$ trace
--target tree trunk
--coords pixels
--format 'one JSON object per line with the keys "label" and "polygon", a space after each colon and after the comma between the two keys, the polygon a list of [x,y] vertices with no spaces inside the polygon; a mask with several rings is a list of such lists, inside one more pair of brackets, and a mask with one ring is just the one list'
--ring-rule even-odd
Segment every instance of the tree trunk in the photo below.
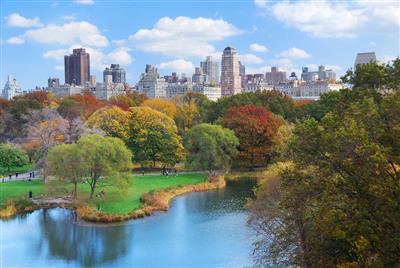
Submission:
{"label": "tree trunk", "polygon": [[92,178],[93,182],[94,183],[90,184],[91,188],[90,199],[92,199],[95,189],[97,180],[97,178],[93,178],[93,180]]}
{"label": "tree trunk", "polygon": [[77,180],[75,180],[74,185],[74,190],[73,199],[75,200],[77,196]]}

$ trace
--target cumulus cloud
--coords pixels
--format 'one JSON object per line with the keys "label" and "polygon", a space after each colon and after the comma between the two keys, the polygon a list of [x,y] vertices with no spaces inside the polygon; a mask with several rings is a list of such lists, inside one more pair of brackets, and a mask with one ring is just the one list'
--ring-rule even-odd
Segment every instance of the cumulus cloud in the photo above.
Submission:
{"label": "cumulus cloud", "polygon": [[26,18],[17,13],[13,13],[6,17],[5,16],[6,24],[7,26],[12,27],[28,28],[29,27],[39,27],[43,25],[40,22],[39,17],[36,17],[32,19]]}
{"label": "cumulus cloud", "polygon": [[85,5],[92,5],[96,2],[93,0],[74,0],[73,2],[78,4]]}
{"label": "cumulus cloud", "polygon": [[77,43],[79,43],[85,46],[102,47],[108,46],[108,39],[100,33],[99,29],[94,25],[88,22],[84,21],[77,22],[73,21],[62,25],[50,25],[37,29],[29,30],[24,33],[23,38],[31,40],[39,43],[52,44],[56,44],[71,45]]}
{"label": "cumulus cloud", "polygon": [[260,44],[255,43],[251,43],[249,47],[251,51],[256,52],[267,52],[268,50],[269,49],[265,46]]}
{"label": "cumulus cloud", "polygon": [[111,63],[116,63],[124,65],[129,65],[134,61],[129,53],[130,49],[125,47],[121,47],[116,49],[107,55],[107,60]]}
{"label": "cumulus cloud", "polygon": [[241,63],[248,64],[259,64],[263,63],[263,60],[259,57],[253,54],[245,54],[243,55],[239,55],[239,61],[240,59]]}
{"label": "cumulus cloud", "polygon": [[303,32],[305,32],[317,37],[327,38],[328,37],[353,37],[357,28],[365,23],[368,19],[362,8],[352,6],[348,3],[341,1],[334,1],[330,2],[322,0],[323,1],[289,1],[275,2],[267,5],[264,1],[259,1],[255,0],[255,4],[265,10],[265,14],[274,16],[279,21],[290,27],[294,27]]}
{"label": "cumulus cloud", "polygon": [[16,45],[18,45],[22,44],[26,41],[22,38],[17,36],[16,37],[12,37],[7,39],[7,43],[9,44]]}
{"label": "cumulus cloud", "polygon": [[390,25],[400,26],[400,2],[383,1],[381,2],[377,1],[363,0],[358,0],[357,2],[358,6],[364,8],[364,12],[370,16],[377,18],[379,23],[386,24],[392,24]]}
{"label": "cumulus cloud", "polygon": [[297,59],[306,59],[311,57],[312,56],[305,51],[301,49],[294,47],[280,53],[280,56],[284,58]]}
{"label": "cumulus cloud", "polygon": [[187,73],[185,74],[193,73],[194,71],[194,65],[189,61],[188,61],[181,59],[177,59],[179,60],[175,60],[166,62],[162,62],[159,64],[159,68],[161,69],[165,69],[169,71],[172,71],[180,73]]}
{"label": "cumulus cloud", "polygon": [[241,34],[241,31],[231,24],[221,19],[212,19],[200,17],[196,18],[182,17],[182,16],[174,19],[167,17],[163,17],[157,21],[153,28],[149,29],[141,29],[129,37],[129,40],[135,44],[138,50],[149,52],[158,52],[169,56],[173,56],[181,58],[185,58],[193,56],[202,58],[208,55],[216,55],[216,51],[214,46],[209,42],[221,40],[229,37]]}

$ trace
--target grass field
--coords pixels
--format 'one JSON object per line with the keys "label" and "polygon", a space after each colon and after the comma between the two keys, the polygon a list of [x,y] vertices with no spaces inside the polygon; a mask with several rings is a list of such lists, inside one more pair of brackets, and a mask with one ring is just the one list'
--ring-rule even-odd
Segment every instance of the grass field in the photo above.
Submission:
{"label": "grass field", "polygon": [[[104,189],[105,195],[102,199],[94,197],[91,201],[88,200],[90,189],[88,184],[82,183],[78,185],[78,199],[83,202],[89,202],[99,206],[101,211],[112,213],[125,213],[141,207],[140,196],[144,193],[161,189],[203,182],[206,180],[206,175],[196,173],[192,174],[181,174],[175,177],[174,175],[167,176],[136,176],[131,179],[125,195],[118,187],[111,184],[105,180],[99,182],[96,188],[96,193]],[[26,181],[17,181],[4,183],[0,183],[0,205],[2,206],[8,199],[12,198],[27,197],[30,190],[32,189],[34,197],[42,194],[49,195],[50,192],[59,196],[61,192],[59,188],[66,188],[67,191],[71,191],[73,185],[69,184],[59,186],[56,192],[48,186],[45,186],[41,180],[35,180],[30,183]]]}

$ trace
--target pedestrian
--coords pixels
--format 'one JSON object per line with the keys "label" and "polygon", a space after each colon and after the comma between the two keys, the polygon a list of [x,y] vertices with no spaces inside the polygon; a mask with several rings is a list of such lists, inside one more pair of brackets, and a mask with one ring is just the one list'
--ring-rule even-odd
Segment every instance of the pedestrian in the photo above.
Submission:
{"label": "pedestrian", "polygon": [[11,182],[12,177],[11,173],[10,175],[9,173],[9,179]]}
{"label": "pedestrian", "polygon": [[16,179],[18,179],[18,173],[16,173]]}
{"label": "pedestrian", "polygon": [[35,174],[33,170],[32,172],[32,178],[36,177],[35,176]]}
{"label": "pedestrian", "polygon": [[175,175],[175,176],[179,175],[177,173],[177,169],[176,168],[174,169]]}

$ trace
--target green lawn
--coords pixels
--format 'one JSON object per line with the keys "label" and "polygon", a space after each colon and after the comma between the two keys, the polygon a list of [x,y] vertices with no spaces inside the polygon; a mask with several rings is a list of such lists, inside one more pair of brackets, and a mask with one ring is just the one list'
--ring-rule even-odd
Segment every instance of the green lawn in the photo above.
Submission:
{"label": "green lawn", "polygon": [[[182,185],[194,184],[206,181],[206,175],[204,174],[194,173],[196,174],[181,174],[175,177],[174,175],[167,176],[136,176],[131,179],[129,187],[127,190],[125,195],[121,193],[117,186],[112,185],[105,180],[99,182],[96,188],[96,193],[102,190],[105,192],[105,197],[101,198],[94,197],[91,202],[99,205],[101,211],[112,213],[125,213],[131,211],[140,207],[140,197],[143,193],[170,187],[174,187]],[[36,180],[30,183],[26,181],[17,181],[4,183],[0,183],[0,204],[3,205],[5,201],[11,198],[15,198],[27,196],[29,190],[32,190],[34,196],[47,192],[49,187],[45,187],[42,181]],[[90,189],[88,184],[83,183],[78,185],[78,198],[83,201],[88,201]],[[66,185],[69,191],[72,189],[71,185]]]}

